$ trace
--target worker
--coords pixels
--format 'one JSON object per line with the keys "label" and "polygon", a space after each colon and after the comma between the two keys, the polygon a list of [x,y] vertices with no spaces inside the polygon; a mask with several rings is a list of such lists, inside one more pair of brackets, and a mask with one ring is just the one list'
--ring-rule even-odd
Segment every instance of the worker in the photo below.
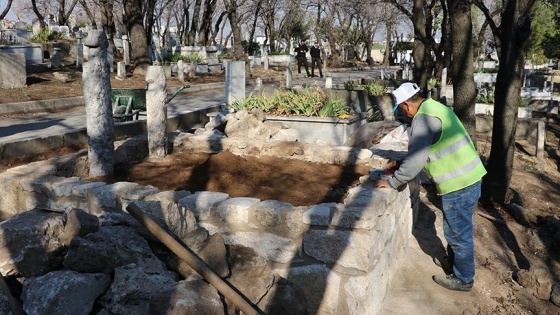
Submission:
{"label": "worker", "polygon": [[407,82],[392,92],[395,102],[393,112],[400,108],[407,117],[411,118],[410,136],[407,154],[390,177],[373,179],[375,188],[389,188],[398,189],[416,177],[424,169],[428,176],[434,181],[438,195],[441,196],[443,217],[444,236],[448,244],[448,254],[443,260],[433,259],[441,268],[446,261],[451,267],[448,275],[442,276],[436,275],[432,277],[435,282],[445,288],[458,291],[470,291],[473,285],[475,272],[473,229],[473,213],[481,193],[481,179],[487,173],[472,141],[464,127],[452,109],[432,99],[426,99],[421,96],[419,87],[415,83]]}

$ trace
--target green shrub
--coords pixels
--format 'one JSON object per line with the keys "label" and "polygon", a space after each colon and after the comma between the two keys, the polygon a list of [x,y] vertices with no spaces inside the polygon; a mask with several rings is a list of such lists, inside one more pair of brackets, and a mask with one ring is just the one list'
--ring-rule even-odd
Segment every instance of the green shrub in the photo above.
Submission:
{"label": "green shrub", "polygon": [[227,51],[223,51],[225,52],[222,52],[222,54],[220,54],[219,58],[222,60],[226,59],[230,60],[233,59],[234,56],[232,52]]}
{"label": "green shrub", "polygon": [[326,117],[336,117],[345,118],[348,114],[348,110],[344,105],[342,100],[338,99],[329,99],[324,91],[318,88],[316,90],[299,93],[293,91],[281,92],[277,91],[272,98],[268,99],[251,95],[242,102],[237,101],[232,104],[232,108],[237,111],[245,109],[249,110],[254,109],[259,109],[269,115],[284,116]]}
{"label": "green shrub", "polygon": [[187,63],[196,62],[199,64],[203,64],[203,61],[199,54],[187,55],[182,55],[179,53],[175,53],[173,54],[169,54],[162,57],[162,61],[165,62],[177,62],[181,60]]}
{"label": "green shrub", "polygon": [[42,29],[37,33],[32,36],[29,41],[35,43],[42,43],[55,41],[64,39],[64,35],[62,33],[58,32],[52,32],[46,28]]}
{"label": "green shrub", "polygon": [[436,79],[435,78],[431,78],[428,82],[428,89],[436,88],[441,87],[441,86],[440,82]]}
{"label": "green shrub", "polygon": [[386,84],[381,81],[371,81],[366,87],[366,89],[368,93],[368,95],[375,96],[379,96],[385,93],[386,91]]}
{"label": "green shrub", "polygon": [[493,92],[489,92],[486,94],[478,94],[476,98],[476,102],[478,103],[493,104],[494,102],[494,96]]}

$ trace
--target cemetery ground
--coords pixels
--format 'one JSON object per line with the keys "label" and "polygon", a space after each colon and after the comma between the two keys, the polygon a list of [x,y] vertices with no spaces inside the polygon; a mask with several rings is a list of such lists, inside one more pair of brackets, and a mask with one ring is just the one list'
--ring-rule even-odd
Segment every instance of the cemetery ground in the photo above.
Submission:
{"label": "cemetery ground", "polygon": [[[521,206],[515,211],[482,200],[474,216],[474,230],[477,271],[474,288],[469,293],[449,291],[432,282],[431,275],[444,273],[432,261],[432,257],[443,256],[445,243],[442,231],[442,214],[432,186],[422,186],[420,210],[408,251],[404,258],[402,270],[395,276],[381,314],[560,314],[560,309],[550,301],[550,295],[560,305],[560,287],[552,285],[560,282],[560,217],[558,213],[560,202],[560,153],[559,149],[560,119],[557,115],[549,115],[548,120],[546,151],[543,160],[534,156],[533,144],[517,140],[511,189],[514,193],[513,202]],[[272,158],[237,157],[225,152],[217,155],[192,154],[170,155],[160,164],[144,161],[129,167],[122,165],[117,168],[122,179],[147,184],[147,177],[151,177],[150,184],[162,189],[168,189],[171,182],[181,183],[186,190],[218,190],[236,196],[250,196],[262,199],[276,199],[296,204],[312,204],[322,202],[330,193],[336,201],[345,185],[350,185],[369,170],[362,165],[350,169]],[[68,97],[82,95],[81,74],[76,74],[75,81],[63,83],[46,74],[30,75],[27,88],[1,91],[0,103],[40,99]],[[0,160],[0,171],[17,165],[77,151],[84,148],[64,148],[31,157]],[[115,87],[143,87],[144,79],[139,77],[130,82],[111,79]],[[478,148],[483,157],[489,157],[490,139],[483,135],[478,136]],[[203,80],[223,80],[223,76],[199,78]],[[168,86],[181,86],[177,80],[170,80]],[[187,179],[204,177],[200,184]],[[242,182],[256,185],[238,185]],[[278,174],[286,174],[279,180]]]}

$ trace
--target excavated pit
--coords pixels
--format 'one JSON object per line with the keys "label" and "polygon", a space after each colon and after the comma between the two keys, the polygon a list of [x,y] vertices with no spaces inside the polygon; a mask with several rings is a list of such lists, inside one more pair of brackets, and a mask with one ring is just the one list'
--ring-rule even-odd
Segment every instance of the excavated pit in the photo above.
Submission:
{"label": "excavated pit", "polygon": [[222,192],[226,193],[233,197],[246,197],[257,198],[261,200],[276,200],[286,202],[296,206],[307,206],[330,202],[341,203],[346,195],[349,188],[359,184],[359,177],[368,174],[369,168],[364,164],[347,166],[341,165],[313,163],[309,162],[268,156],[259,157],[249,156],[238,156],[228,151],[224,151],[217,154],[180,152],[174,153],[159,161],[151,161],[147,160],[133,164],[119,163],[115,168],[115,177],[112,181],[124,181],[157,187],[160,191],[173,190],[185,190],[191,192],[203,191]]}

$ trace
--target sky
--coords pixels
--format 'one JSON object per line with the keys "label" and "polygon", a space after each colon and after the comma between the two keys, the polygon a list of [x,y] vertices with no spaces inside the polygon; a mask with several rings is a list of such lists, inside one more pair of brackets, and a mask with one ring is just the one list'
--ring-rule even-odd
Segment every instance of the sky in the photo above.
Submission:
{"label": "sky", "polygon": [[[5,18],[10,19],[8,20],[16,21],[17,19],[17,17],[13,13],[13,9],[10,10],[10,11]],[[0,0],[0,13],[3,12],[6,6],[7,0]],[[16,0],[12,2],[12,8],[13,8],[14,3],[18,0]]]}

